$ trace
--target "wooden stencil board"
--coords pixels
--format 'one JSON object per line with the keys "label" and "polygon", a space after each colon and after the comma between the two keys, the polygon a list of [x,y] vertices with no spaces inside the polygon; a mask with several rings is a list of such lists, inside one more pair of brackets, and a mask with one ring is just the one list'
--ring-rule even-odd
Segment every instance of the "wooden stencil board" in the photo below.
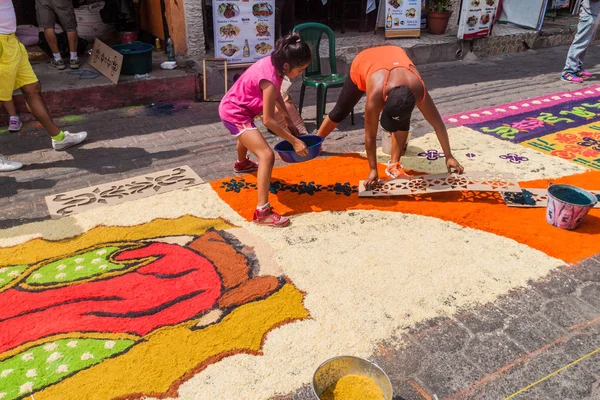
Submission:
{"label": "wooden stencil board", "polygon": [[375,189],[371,191],[366,191],[364,187],[364,181],[359,181],[359,197],[372,197],[406,195],[413,195],[420,194],[453,191],[487,191],[510,192],[521,192],[518,182],[513,175],[505,173],[471,172],[468,174],[459,175],[455,173],[450,174],[446,173],[426,175],[411,176],[406,178],[393,179],[386,181]]}
{"label": "wooden stencil board", "polygon": [[118,181],[110,182],[54,195],[46,196],[45,200],[52,218],[58,218],[78,213],[94,208],[118,204],[128,201],[135,200],[203,183],[203,181],[188,165],[138,176]]}
{"label": "wooden stencil board", "polygon": [[90,65],[95,68],[99,72],[110,80],[115,84],[117,84],[119,79],[123,59],[123,55],[109,47],[97,38],[94,43],[92,54],[90,58]]}

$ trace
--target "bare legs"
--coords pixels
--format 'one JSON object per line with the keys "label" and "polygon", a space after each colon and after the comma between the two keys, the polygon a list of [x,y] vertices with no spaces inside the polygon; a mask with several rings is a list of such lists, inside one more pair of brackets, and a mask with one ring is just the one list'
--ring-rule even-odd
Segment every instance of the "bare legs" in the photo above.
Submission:
{"label": "bare legs", "polygon": [[236,144],[236,148],[238,156],[238,161],[243,161],[247,158],[247,154],[248,150],[241,142],[239,139]]}
{"label": "bare legs", "polygon": [[319,128],[317,135],[321,137],[325,138],[337,127],[338,123],[334,122],[327,116]]}
{"label": "bare legs", "polygon": [[13,100],[9,100],[0,104],[0,106],[3,105],[10,117],[14,117],[17,116],[15,105]]}
{"label": "bare legs", "polygon": [[397,131],[392,134],[392,151],[390,163],[393,164],[399,162],[401,157],[402,153],[407,141],[409,132],[407,131]]}
{"label": "bare legs", "polygon": [[41,95],[41,84],[38,82],[21,87],[21,89],[31,112],[35,117],[39,121],[49,134],[49,135],[53,137],[59,134],[60,130],[54,122]]}
{"label": "bare legs", "polygon": [[[53,54],[59,53],[58,44],[56,34],[53,28],[46,28],[43,32]],[[76,30],[71,32],[67,32],[67,36],[69,45],[69,50],[73,53],[77,51],[78,37]]]}
{"label": "bare legs", "polygon": [[44,30],[44,34],[50,48],[53,54],[59,53],[59,51],[56,34],[55,35],[54,27],[50,28],[45,28]]}
{"label": "bare legs", "polygon": [[255,154],[258,159],[257,183],[258,197],[258,206],[262,206],[268,203],[268,196],[270,187],[271,175],[275,159],[273,151],[260,133],[258,129],[254,129],[246,131],[239,136],[237,145],[238,157],[242,154],[244,155],[243,161],[248,150]]}
{"label": "bare legs", "polygon": [[72,32],[67,32],[67,36],[69,45],[70,52],[75,53],[77,52],[78,36],[77,32],[75,31],[70,31]]}

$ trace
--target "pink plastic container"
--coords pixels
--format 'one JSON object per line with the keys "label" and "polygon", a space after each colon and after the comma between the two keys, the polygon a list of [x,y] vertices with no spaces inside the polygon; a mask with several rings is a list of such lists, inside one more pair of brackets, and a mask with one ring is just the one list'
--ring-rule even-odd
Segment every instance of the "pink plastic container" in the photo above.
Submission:
{"label": "pink plastic container", "polygon": [[556,227],[563,229],[572,230],[577,228],[590,209],[594,207],[598,200],[593,194],[581,188],[575,186],[560,184],[548,186],[548,198],[546,214],[546,218],[547,222]]}
{"label": "pink plastic container", "polygon": [[134,42],[137,38],[137,33],[135,32],[120,32],[120,39],[122,44],[126,44]]}

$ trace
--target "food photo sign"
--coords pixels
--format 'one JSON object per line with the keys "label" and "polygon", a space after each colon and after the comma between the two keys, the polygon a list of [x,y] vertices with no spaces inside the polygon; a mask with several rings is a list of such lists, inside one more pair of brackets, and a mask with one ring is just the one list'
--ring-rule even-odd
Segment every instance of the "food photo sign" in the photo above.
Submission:
{"label": "food photo sign", "polygon": [[499,0],[462,0],[458,34],[457,35],[459,39],[471,39],[485,37],[490,35],[494,21]]}
{"label": "food photo sign", "polygon": [[385,35],[386,38],[402,37],[420,37],[421,19],[421,10],[422,4],[421,0],[386,0]]}
{"label": "food photo sign", "polygon": [[215,57],[224,58],[231,64],[241,64],[252,63],[266,56],[272,52],[274,45],[274,17],[275,9],[274,0],[261,1],[249,0],[213,0],[214,41]]}

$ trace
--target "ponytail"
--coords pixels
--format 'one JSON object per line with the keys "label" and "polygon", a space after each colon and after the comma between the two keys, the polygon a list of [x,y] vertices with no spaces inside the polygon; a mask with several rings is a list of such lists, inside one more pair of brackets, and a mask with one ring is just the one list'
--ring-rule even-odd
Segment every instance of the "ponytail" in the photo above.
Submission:
{"label": "ponytail", "polygon": [[279,39],[275,45],[275,49],[271,56],[272,62],[275,67],[280,74],[284,75],[284,64],[287,63],[290,67],[290,69],[304,65],[310,62],[311,58],[311,51],[309,46],[303,41],[298,33],[294,32]]}

